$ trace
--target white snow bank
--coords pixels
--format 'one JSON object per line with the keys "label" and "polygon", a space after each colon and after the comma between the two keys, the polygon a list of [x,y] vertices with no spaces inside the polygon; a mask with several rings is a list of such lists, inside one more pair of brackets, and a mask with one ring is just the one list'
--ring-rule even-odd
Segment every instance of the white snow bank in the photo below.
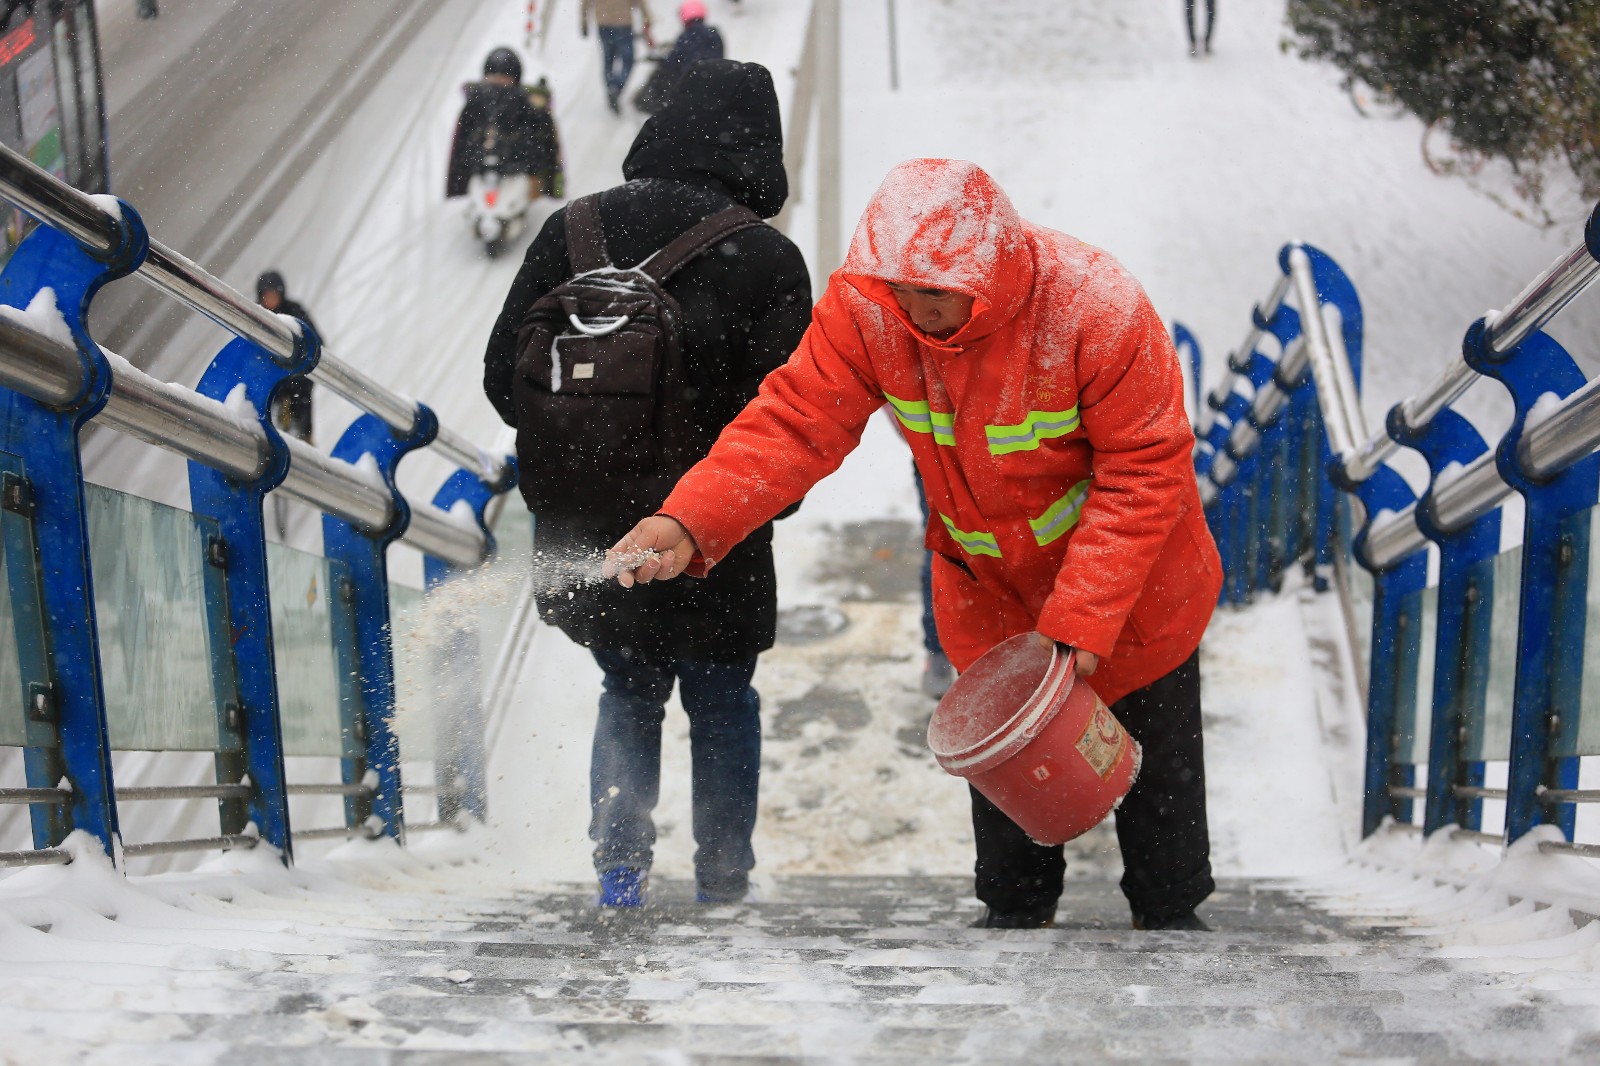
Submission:
{"label": "white snow bank", "polygon": [[42,287],[33,297],[26,308],[22,310],[7,306],[0,306],[0,315],[51,340],[70,346],[74,345],[71,330],[59,309],[54,288]]}

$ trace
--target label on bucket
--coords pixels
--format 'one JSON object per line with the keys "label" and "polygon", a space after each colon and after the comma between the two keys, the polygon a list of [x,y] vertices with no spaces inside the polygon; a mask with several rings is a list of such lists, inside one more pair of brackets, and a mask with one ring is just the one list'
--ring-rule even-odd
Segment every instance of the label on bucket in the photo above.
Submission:
{"label": "label on bucket", "polygon": [[1126,736],[1120,725],[1104,704],[1100,703],[1075,747],[1101,779],[1107,778],[1122,752]]}

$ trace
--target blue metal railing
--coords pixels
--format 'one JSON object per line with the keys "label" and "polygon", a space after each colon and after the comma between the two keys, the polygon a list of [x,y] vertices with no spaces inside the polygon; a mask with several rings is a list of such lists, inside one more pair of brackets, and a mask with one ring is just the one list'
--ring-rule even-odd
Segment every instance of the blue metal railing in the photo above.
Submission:
{"label": "blue metal railing", "polygon": [[[1508,844],[1543,823],[1558,825],[1570,843],[1540,846],[1600,855],[1600,847],[1573,843],[1576,803],[1600,801],[1600,793],[1577,789],[1578,759],[1599,752],[1600,678],[1584,677],[1585,646],[1600,630],[1600,610],[1590,626],[1588,587],[1600,486],[1600,378],[1589,382],[1565,350],[1541,329],[1600,275],[1600,210],[1597,205],[1578,245],[1530,283],[1505,310],[1486,315],[1467,330],[1462,353],[1427,390],[1394,406],[1381,433],[1368,435],[1359,406],[1362,318],[1356,289],[1329,256],[1306,244],[1288,244],[1279,255],[1280,277],[1269,299],[1253,311],[1250,334],[1228,361],[1229,373],[1206,399],[1197,427],[1196,465],[1208,516],[1226,567],[1223,603],[1244,604],[1297,563],[1308,566],[1321,587],[1334,575],[1365,632],[1368,731],[1363,828],[1368,835],[1389,818],[1409,825],[1420,799],[1424,833],[1451,826]],[[1451,406],[1481,377],[1500,382],[1516,407],[1511,426],[1493,447]],[[1430,480],[1420,499],[1387,461],[1404,447],[1426,461]],[[1502,504],[1515,492],[1525,502],[1521,546],[1501,553]],[[1484,801],[1505,803],[1503,832],[1482,834]],[[1507,786],[1485,787],[1486,767],[1504,761]],[[1268,335],[1276,339],[1276,356],[1259,350]],[[1430,584],[1429,550],[1437,556],[1437,576]],[[1596,702],[1585,729],[1584,703]]]}
{"label": "blue metal railing", "polygon": [[[90,833],[112,856],[268,843],[292,859],[289,796],[333,790],[347,798],[344,828],[301,832],[300,839],[381,833],[404,840],[400,745],[392,730],[396,701],[387,548],[403,538],[423,549],[429,588],[481,563],[494,549],[484,509],[516,482],[511,457],[490,456],[439,425],[431,410],[388,390],[332,356],[304,323],[270,314],[148,236],[136,211],[123,201],[82,195],[0,145],[0,197],[44,223],[24,239],[0,276],[0,358],[0,527],[21,690],[0,697],[21,701],[27,787],[0,790],[0,801],[30,805],[34,851],[0,853],[0,866],[69,861],[58,845],[74,829]],[[217,785],[117,790],[114,783],[78,431],[95,418],[188,458],[191,504],[203,542],[206,614],[213,616],[209,645],[217,727]],[[329,693],[328,706],[355,745],[342,752],[342,785],[292,785],[286,780],[283,722],[269,591],[264,504],[276,490],[321,509],[331,587],[325,589],[343,693]],[[211,361],[194,392],[154,381],[98,346],[86,326],[91,302],[105,285],[134,274],[227,328],[236,337]],[[281,436],[266,412],[283,380],[307,372],[364,409],[328,455]],[[219,801],[220,837],[121,846],[117,805],[121,801],[200,797]],[[409,500],[396,488],[395,470],[404,456],[429,446],[460,466],[429,504]],[[441,798],[440,809],[483,811],[482,794]],[[481,775],[455,776],[440,789],[482,788]],[[450,698],[477,704],[476,683],[462,683]]]}

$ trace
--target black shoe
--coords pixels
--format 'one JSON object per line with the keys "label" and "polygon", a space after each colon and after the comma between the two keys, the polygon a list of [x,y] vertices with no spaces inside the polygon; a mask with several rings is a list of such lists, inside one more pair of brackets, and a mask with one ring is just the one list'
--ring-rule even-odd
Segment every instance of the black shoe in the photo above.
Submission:
{"label": "black shoe", "polygon": [[1135,930],[1147,931],[1166,930],[1211,932],[1210,928],[1193,910],[1161,921],[1146,921],[1136,916],[1131,923]]}
{"label": "black shoe", "polygon": [[1051,928],[1055,925],[1056,904],[1050,904],[1035,909],[1012,912],[1000,912],[991,907],[986,908],[984,915],[970,924],[972,928],[1023,929]]}

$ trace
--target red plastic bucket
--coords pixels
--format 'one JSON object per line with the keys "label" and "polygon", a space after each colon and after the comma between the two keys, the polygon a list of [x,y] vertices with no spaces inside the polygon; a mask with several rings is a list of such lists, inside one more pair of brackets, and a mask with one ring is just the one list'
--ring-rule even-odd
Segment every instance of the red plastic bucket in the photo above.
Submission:
{"label": "red plastic bucket", "polygon": [[1073,839],[1099,824],[1127,794],[1138,772],[1141,750],[1102,701],[1076,673],[1074,654],[1041,645],[1035,633],[1014,636],[993,648],[961,674],[937,706],[928,729],[928,743],[940,765],[950,774],[965,778],[1039,844],[1054,845]]}

